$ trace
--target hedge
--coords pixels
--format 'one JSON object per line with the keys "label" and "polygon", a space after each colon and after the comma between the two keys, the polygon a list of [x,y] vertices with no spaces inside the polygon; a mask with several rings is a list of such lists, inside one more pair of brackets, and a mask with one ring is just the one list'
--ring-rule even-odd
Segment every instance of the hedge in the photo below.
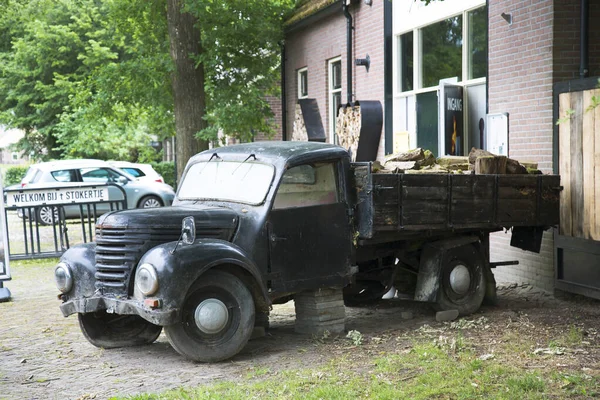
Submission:
{"label": "hedge", "polygon": [[12,167],[8,167],[4,175],[4,187],[15,184],[20,183],[22,179],[25,175],[28,169],[28,166],[14,166]]}
{"label": "hedge", "polygon": [[175,166],[174,162],[168,162],[164,161],[162,162],[152,162],[151,164],[154,169],[161,175],[162,175],[166,183],[170,185],[174,188],[176,188]]}

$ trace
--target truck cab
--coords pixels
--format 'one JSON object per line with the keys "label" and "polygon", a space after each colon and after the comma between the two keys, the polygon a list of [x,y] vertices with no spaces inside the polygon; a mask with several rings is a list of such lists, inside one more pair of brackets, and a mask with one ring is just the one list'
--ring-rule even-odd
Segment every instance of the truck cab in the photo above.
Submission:
{"label": "truck cab", "polygon": [[[270,142],[245,144],[209,150],[194,156],[186,167],[172,207],[118,211],[105,214],[97,221],[95,242],[73,247],[64,254],[56,268],[56,277],[62,300],[61,310],[65,316],[77,313],[83,334],[92,344],[102,347],[116,347],[150,343],[157,338],[163,328],[173,347],[184,356],[196,361],[216,361],[230,357],[240,351],[252,333],[256,314],[267,314],[272,302],[287,301],[295,293],[320,287],[343,287],[350,282],[353,270],[352,217],[351,191],[347,185],[350,165],[348,152],[337,146],[305,142]],[[188,228],[182,228],[182,222],[187,216]]]}

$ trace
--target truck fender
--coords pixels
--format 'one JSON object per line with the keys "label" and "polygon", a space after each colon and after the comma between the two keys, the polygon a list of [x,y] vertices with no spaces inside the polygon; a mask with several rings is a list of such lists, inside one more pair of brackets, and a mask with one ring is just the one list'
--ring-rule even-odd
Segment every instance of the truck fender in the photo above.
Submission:
{"label": "truck fender", "polygon": [[420,259],[419,268],[415,293],[415,300],[425,302],[435,302],[440,288],[440,279],[442,267],[444,264],[446,252],[451,249],[478,242],[479,238],[476,236],[461,236],[427,243],[423,246]]}
{"label": "truck fender", "polygon": [[95,291],[95,255],[96,243],[90,242],[70,247],[61,257],[59,261],[68,265],[71,271],[73,279],[73,286],[71,290],[65,294],[68,298],[80,298],[89,297],[93,295]]}
{"label": "truck fender", "polygon": [[[177,245],[175,241],[157,246],[148,251],[141,259],[138,265],[146,263],[152,264],[156,270],[159,283],[159,290],[150,297],[161,299],[164,304],[163,308],[180,308],[190,287],[206,272],[212,268],[220,268],[234,274],[247,283],[253,295],[257,310],[268,310],[271,304],[267,289],[262,279],[260,271],[253,261],[249,258],[241,248],[229,242],[217,239],[201,239],[190,245]],[[133,294],[136,299],[143,300],[144,296],[140,293],[136,287]]]}

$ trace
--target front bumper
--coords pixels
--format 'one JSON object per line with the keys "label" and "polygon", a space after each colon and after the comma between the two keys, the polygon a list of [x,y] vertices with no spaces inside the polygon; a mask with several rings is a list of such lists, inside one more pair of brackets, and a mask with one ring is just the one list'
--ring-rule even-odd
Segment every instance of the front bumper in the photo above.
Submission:
{"label": "front bumper", "polygon": [[177,317],[177,309],[170,309],[166,310],[158,309],[151,309],[146,307],[139,301],[128,299],[121,299],[98,296],[93,297],[72,299],[60,305],[60,309],[65,317],[75,313],[87,313],[106,310],[107,313],[127,315],[138,315],[148,321],[156,325],[164,326],[174,324]]}

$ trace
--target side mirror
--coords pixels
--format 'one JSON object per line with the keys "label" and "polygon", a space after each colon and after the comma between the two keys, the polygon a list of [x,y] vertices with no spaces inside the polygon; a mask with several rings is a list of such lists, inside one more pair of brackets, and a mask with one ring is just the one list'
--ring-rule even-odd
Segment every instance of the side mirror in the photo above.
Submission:
{"label": "side mirror", "polygon": [[196,238],[196,234],[195,221],[193,216],[187,216],[182,221],[182,230],[181,235],[183,243],[188,245],[193,244]]}
{"label": "side mirror", "polygon": [[117,183],[123,184],[123,185],[129,182],[129,181],[126,177],[122,176],[119,176],[117,179]]}

